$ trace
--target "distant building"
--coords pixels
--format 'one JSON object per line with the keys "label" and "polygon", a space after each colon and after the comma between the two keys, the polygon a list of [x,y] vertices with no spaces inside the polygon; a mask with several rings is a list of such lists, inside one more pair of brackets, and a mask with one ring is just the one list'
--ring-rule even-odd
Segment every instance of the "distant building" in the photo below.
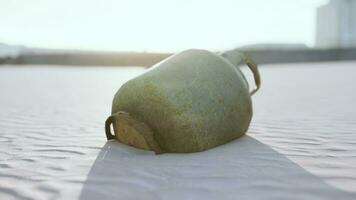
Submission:
{"label": "distant building", "polygon": [[324,48],[331,47],[356,47],[356,0],[330,0],[329,3],[318,8],[317,9],[317,14],[316,37],[316,47]]}

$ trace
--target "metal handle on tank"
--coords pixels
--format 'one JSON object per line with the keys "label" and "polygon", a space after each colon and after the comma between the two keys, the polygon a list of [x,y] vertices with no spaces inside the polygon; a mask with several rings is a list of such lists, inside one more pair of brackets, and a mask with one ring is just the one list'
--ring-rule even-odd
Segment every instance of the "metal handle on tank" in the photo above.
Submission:
{"label": "metal handle on tank", "polygon": [[246,54],[244,52],[241,56],[243,60],[247,65],[252,72],[254,77],[256,88],[254,89],[250,92],[250,96],[251,96],[257,92],[259,90],[261,83],[260,75],[257,64]]}

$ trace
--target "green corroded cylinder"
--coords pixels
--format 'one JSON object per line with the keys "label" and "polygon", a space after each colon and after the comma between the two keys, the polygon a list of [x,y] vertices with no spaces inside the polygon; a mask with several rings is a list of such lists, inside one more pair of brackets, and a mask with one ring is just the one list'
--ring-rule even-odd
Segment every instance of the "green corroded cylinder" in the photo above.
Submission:
{"label": "green corroded cylinder", "polygon": [[[112,105],[112,114],[106,122],[106,133],[108,139],[117,139],[123,143],[143,149],[152,150],[158,153],[172,152],[179,153],[200,152],[221,145],[244,135],[248,128],[252,117],[252,108],[251,95],[259,89],[260,79],[257,67],[245,54],[234,51],[217,54],[204,50],[198,50],[194,49],[181,52],[158,63],[144,73],[126,82],[116,93]],[[247,64],[254,74],[257,88],[250,92],[248,82],[238,67],[241,64]],[[109,130],[113,124],[114,134]]]}

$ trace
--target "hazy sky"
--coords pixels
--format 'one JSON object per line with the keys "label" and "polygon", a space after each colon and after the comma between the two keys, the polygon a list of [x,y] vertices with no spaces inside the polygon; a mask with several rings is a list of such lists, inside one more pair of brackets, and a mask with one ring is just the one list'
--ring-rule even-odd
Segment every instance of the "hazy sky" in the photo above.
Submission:
{"label": "hazy sky", "polygon": [[198,0],[127,0],[123,1],[119,0],[0,0],[0,42],[14,44],[21,44],[38,47],[59,48],[94,49],[100,50],[149,51],[177,51],[189,48],[203,48],[213,50],[225,49],[248,44],[263,43],[305,43],[310,46],[314,44],[315,33],[316,7],[325,4],[328,0]]}

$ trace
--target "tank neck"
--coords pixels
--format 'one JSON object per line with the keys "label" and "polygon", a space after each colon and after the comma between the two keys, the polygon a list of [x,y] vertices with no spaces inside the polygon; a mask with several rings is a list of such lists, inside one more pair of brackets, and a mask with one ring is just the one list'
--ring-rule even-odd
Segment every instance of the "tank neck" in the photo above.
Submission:
{"label": "tank neck", "polygon": [[243,59],[243,53],[237,50],[228,50],[230,51],[225,51],[218,54],[223,57],[229,61],[231,63],[236,66],[237,66],[241,65],[245,63]]}
{"label": "tank neck", "polygon": [[[246,64],[253,74],[256,86],[257,87],[250,92],[251,96],[256,92],[259,90],[261,82],[260,77],[259,71],[256,63],[245,53],[235,50],[229,50],[231,51],[226,51],[221,53],[220,56],[224,57],[226,59],[236,67],[240,66],[238,65]],[[246,78],[244,77],[246,81],[247,82]]]}

